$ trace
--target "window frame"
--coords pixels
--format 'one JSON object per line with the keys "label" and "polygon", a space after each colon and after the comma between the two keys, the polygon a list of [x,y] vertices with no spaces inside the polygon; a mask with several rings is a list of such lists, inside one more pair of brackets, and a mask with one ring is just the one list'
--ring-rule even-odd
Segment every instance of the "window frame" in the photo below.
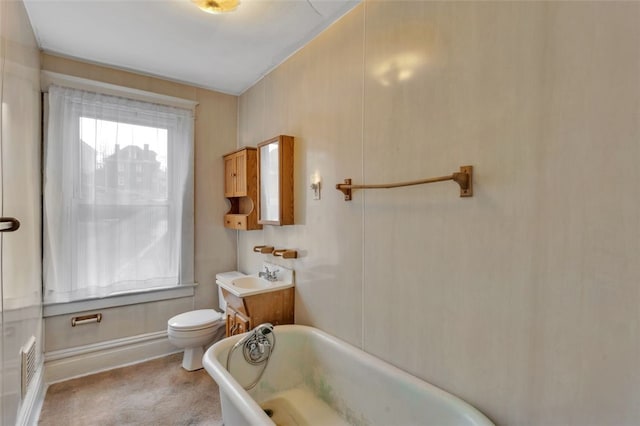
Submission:
{"label": "window frame", "polygon": [[[181,282],[182,267],[180,263],[178,274],[178,285],[169,287],[138,289],[129,291],[117,292],[104,297],[94,297],[69,301],[43,303],[45,317],[84,310],[121,306],[139,303],[193,296],[197,285],[196,281],[189,283]],[[138,101],[154,103],[167,106],[191,110],[195,121],[195,109],[199,103],[189,100],[105,83],[46,71],[41,71],[41,86],[45,94],[49,86],[55,84],[70,88],[84,90],[106,95],[117,96]],[[139,117],[128,123],[156,127],[150,120],[146,121]],[[171,157],[173,148],[170,142],[171,136],[167,134],[167,162]],[[171,197],[173,179],[167,176],[167,200]],[[195,129],[192,127],[192,161],[195,147]],[[43,109],[45,116],[44,123],[46,127],[49,112]],[[192,186],[196,186],[192,169],[191,171]],[[191,248],[192,262],[195,262],[195,254]],[[81,115],[78,110],[77,118],[78,126]],[[195,188],[190,188],[191,193],[195,196]],[[101,119],[109,119],[105,116],[92,118]],[[194,205],[187,210],[193,213]],[[81,137],[78,130],[77,137],[79,142]],[[170,168],[167,164],[167,172],[170,173]],[[125,122],[115,118],[113,121]],[[189,266],[193,270],[195,265]],[[172,131],[168,129],[168,133]]]}

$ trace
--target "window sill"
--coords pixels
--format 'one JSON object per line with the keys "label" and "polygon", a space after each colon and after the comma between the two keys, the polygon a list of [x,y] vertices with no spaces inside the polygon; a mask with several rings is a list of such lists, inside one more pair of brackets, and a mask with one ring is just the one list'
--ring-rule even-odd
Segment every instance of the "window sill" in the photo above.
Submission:
{"label": "window sill", "polygon": [[83,300],[63,303],[54,303],[44,304],[43,309],[43,317],[49,317],[92,310],[115,307],[173,299],[193,296],[195,292],[196,283],[160,289],[156,289],[140,292],[127,292],[103,298]]}

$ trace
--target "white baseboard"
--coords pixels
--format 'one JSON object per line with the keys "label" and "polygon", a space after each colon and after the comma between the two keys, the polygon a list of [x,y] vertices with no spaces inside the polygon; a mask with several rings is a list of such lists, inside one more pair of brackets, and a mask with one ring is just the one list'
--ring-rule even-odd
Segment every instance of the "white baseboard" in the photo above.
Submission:
{"label": "white baseboard", "polygon": [[45,383],[50,384],[70,379],[141,362],[179,352],[178,348],[169,343],[166,330],[158,332],[145,334],[78,347],[45,353]]}
{"label": "white baseboard", "polygon": [[40,413],[46,392],[46,388],[44,378],[44,366],[42,362],[36,371],[29,388],[21,405],[16,422],[16,426],[28,426],[37,425]]}

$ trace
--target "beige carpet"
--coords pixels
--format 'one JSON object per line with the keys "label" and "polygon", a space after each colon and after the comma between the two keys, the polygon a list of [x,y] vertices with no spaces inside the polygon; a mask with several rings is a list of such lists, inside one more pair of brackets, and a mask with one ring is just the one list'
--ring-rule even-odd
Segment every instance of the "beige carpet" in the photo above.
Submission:
{"label": "beige carpet", "polygon": [[128,425],[222,425],[221,410],[217,385],[204,369],[192,372],[188,372],[181,368],[182,353],[163,358],[51,385],[48,389],[40,416],[39,425],[47,426]]}

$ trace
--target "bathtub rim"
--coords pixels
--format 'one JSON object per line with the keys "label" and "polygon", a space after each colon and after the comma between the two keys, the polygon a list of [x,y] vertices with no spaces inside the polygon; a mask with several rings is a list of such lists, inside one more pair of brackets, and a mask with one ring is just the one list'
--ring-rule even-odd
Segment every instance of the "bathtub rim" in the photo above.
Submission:
{"label": "bathtub rim", "polygon": [[[314,335],[324,343],[338,348],[343,351],[349,356],[357,357],[359,362],[381,369],[385,373],[396,376],[441,398],[444,402],[453,406],[476,425],[483,426],[496,426],[489,418],[469,403],[456,396],[385,361],[326,332],[311,326],[293,324],[276,326],[274,332],[297,332]],[[208,349],[203,357],[203,364],[206,370],[219,386],[220,392],[224,391],[227,396],[246,416],[251,424],[258,423],[274,424],[258,404],[217,359],[219,354],[225,354],[240,339],[248,333],[244,333],[220,340]]]}

